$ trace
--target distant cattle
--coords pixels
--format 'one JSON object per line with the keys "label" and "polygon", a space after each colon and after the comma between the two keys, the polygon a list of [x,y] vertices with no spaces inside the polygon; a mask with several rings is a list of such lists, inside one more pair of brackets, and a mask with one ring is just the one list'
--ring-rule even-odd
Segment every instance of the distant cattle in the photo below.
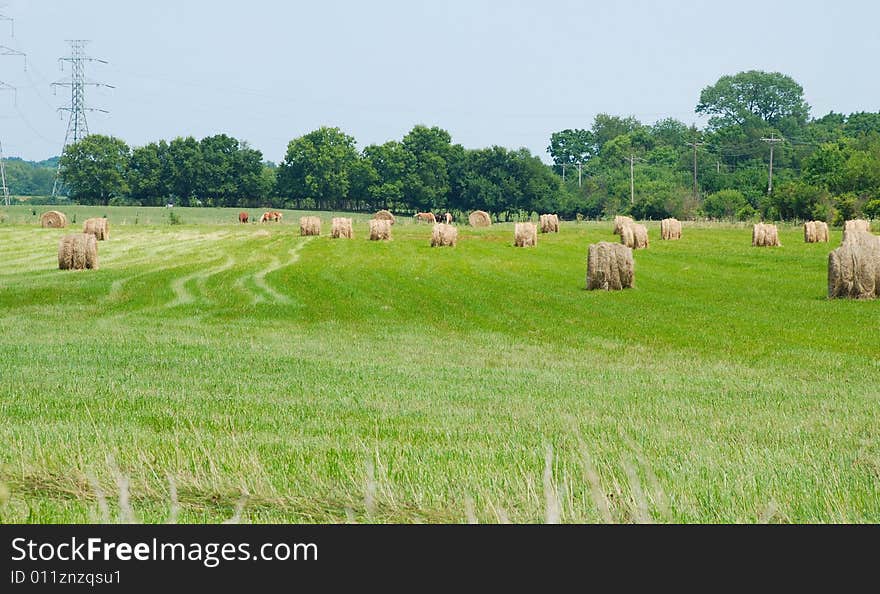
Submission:
{"label": "distant cattle", "polygon": [[239,215],[239,219],[240,223],[247,223],[249,219],[249,216],[247,212],[240,212]]}
{"label": "distant cattle", "polygon": [[415,214],[415,218],[417,222],[423,222],[436,223],[436,218],[434,214],[430,212],[424,213],[420,212]]}
{"label": "distant cattle", "polygon": [[270,221],[280,222],[282,218],[282,213],[275,211],[270,212],[265,212],[261,217],[260,222],[262,223]]}
{"label": "distant cattle", "polygon": [[443,217],[445,219],[445,223],[447,224],[451,224],[453,220],[451,213],[447,212],[446,212]]}

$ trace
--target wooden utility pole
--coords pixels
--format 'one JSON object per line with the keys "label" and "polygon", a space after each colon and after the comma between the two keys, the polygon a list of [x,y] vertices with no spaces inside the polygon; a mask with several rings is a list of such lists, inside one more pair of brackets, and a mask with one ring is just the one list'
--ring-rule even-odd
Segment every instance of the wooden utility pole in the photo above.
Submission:
{"label": "wooden utility pole", "polygon": [[693,185],[694,200],[697,200],[699,196],[697,172],[698,172],[698,162],[697,151],[699,146],[703,146],[705,143],[696,141],[696,135],[693,142],[686,144],[689,146],[693,147]]}
{"label": "wooden utility pole", "polygon": [[631,184],[631,205],[635,204],[634,203],[634,166],[635,156],[631,155],[629,160],[630,162]]}
{"label": "wooden utility pole", "polygon": [[770,138],[762,138],[761,140],[767,142],[770,146],[770,159],[769,164],[768,187],[768,195],[772,193],[773,186],[772,182],[773,178],[773,167],[774,147],[775,143],[784,142],[784,138],[776,138],[772,133]]}

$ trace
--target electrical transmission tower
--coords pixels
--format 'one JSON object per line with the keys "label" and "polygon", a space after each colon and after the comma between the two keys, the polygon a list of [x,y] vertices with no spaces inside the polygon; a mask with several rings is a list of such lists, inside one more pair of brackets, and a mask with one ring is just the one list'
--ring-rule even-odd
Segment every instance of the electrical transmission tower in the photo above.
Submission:
{"label": "electrical transmission tower", "polygon": [[[58,58],[63,70],[63,62],[69,62],[71,75],[69,80],[63,80],[52,83],[53,88],[62,87],[69,87],[71,91],[71,99],[70,106],[58,108],[59,112],[69,112],[69,119],[61,154],[62,156],[67,146],[74,144],[89,134],[86,112],[93,112],[109,113],[107,110],[87,107],[85,97],[85,90],[86,86],[116,88],[110,85],[89,80],[85,75],[85,63],[90,62],[96,62],[107,64],[107,61],[89,56],[84,52],[89,40],[67,40],[71,47],[71,53],[69,57]],[[53,187],[52,197],[55,197],[59,188],[60,160]]]}
{"label": "electrical transmission tower", "polygon": [[[10,205],[10,195],[8,190],[5,167],[5,161],[2,146],[2,140],[0,140],[0,185],[2,185],[2,193],[5,207]],[[3,45],[0,45],[0,55],[7,56],[19,56],[25,59],[25,70],[27,66],[26,54]],[[0,14],[0,21],[8,21],[10,24],[10,32],[12,37],[14,37],[14,20],[10,17]],[[0,80],[0,91],[8,90],[13,92],[14,97],[16,92],[16,88],[10,84]]]}

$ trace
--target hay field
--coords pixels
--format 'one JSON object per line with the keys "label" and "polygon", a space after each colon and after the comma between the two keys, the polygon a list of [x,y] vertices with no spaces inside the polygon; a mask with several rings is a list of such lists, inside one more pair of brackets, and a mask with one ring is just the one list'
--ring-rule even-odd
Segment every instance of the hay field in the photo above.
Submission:
{"label": "hay field", "polygon": [[[355,217],[354,241],[299,236],[299,213],[286,213],[282,225],[237,225],[237,210],[176,210],[185,224],[169,226],[158,208],[134,226],[132,209],[76,207],[77,220],[108,214],[113,238],[99,243],[100,271],[57,271],[57,244],[65,229],[41,229],[13,207],[0,234],[0,522],[87,522],[105,518],[165,522],[172,507],[180,522],[218,522],[233,516],[237,505],[245,522],[539,522],[558,513],[561,521],[775,522],[880,522],[880,302],[827,301],[827,254],[840,244],[840,229],[832,229],[829,244],[804,244],[802,226],[779,226],[782,248],[751,248],[751,225],[685,225],[682,241],[659,242],[659,223],[650,225],[651,248],[635,252],[635,289],[618,292],[584,291],[587,244],[615,240],[611,223],[565,223],[531,250],[513,248],[511,223],[477,230],[461,223],[457,248],[432,250],[430,225],[395,225],[391,242],[368,241],[366,217]],[[119,485],[130,492],[132,510],[118,509]],[[332,213],[318,213],[328,228]]]}

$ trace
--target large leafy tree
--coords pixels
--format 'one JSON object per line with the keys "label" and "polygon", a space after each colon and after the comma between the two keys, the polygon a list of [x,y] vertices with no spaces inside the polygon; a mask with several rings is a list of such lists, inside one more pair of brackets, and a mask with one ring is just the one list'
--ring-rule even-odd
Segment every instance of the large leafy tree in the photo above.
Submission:
{"label": "large leafy tree", "polygon": [[585,163],[596,153],[596,146],[594,137],[591,131],[582,129],[569,129],[552,133],[547,151],[559,171],[564,167]]}
{"label": "large leafy tree", "polygon": [[447,160],[452,150],[451,137],[448,132],[438,127],[429,127],[417,125],[402,139],[402,146],[407,155],[407,169],[403,182],[403,191],[408,201],[419,210],[445,208],[451,191]]}
{"label": "large leafy tree", "polygon": [[125,142],[117,138],[101,135],[90,135],[73,144],[66,147],[61,159],[61,179],[69,190],[70,198],[84,204],[108,204],[111,199],[125,195],[129,191],[126,178],[129,159],[129,147]]}
{"label": "large leafy tree", "polygon": [[376,175],[370,179],[366,189],[368,195],[375,205],[384,208],[388,208],[402,202],[404,198],[404,183],[408,166],[408,161],[412,158],[400,142],[390,141],[380,145],[371,145],[364,148],[363,158],[369,165]]}
{"label": "large leafy tree", "polygon": [[710,128],[717,129],[733,126],[744,126],[754,122],[760,122],[777,129],[785,131],[806,125],[810,108],[804,99],[804,89],[792,78],[784,74],[752,70],[734,75],[722,76],[715,84],[705,88],[696,107],[696,113],[710,116]]}
{"label": "large leafy tree", "polygon": [[170,176],[168,165],[168,145],[164,140],[157,143],[151,143],[133,149],[129,160],[128,175],[128,181],[130,189],[130,196],[145,205],[158,205],[170,192],[169,186]]}
{"label": "large leafy tree", "polygon": [[240,149],[238,140],[224,134],[220,134],[203,138],[199,143],[202,161],[202,168],[199,173],[197,193],[208,205],[223,206],[232,206],[234,197],[238,194],[238,181],[240,177],[236,175],[235,166],[236,155]]}
{"label": "large leafy tree", "polygon": [[601,150],[605,144],[622,135],[632,133],[642,128],[643,124],[639,120],[634,117],[622,117],[601,113],[595,116],[591,131],[592,137],[595,143],[597,150]]}
{"label": "large leafy tree", "polygon": [[188,206],[197,196],[197,192],[203,185],[201,174],[203,167],[203,161],[200,143],[191,136],[184,138],[178,137],[170,142],[168,148],[168,188],[172,196],[177,198],[183,206]]}
{"label": "large leafy tree", "polygon": [[284,159],[277,172],[277,188],[280,195],[299,201],[309,198],[314,199],[319,207],[327,207],[331,201],[343,199],[348,196],[351,184],[350,169],[359,157],[355,147],[355,139],[334,127],[323,127],[290,142]]}

